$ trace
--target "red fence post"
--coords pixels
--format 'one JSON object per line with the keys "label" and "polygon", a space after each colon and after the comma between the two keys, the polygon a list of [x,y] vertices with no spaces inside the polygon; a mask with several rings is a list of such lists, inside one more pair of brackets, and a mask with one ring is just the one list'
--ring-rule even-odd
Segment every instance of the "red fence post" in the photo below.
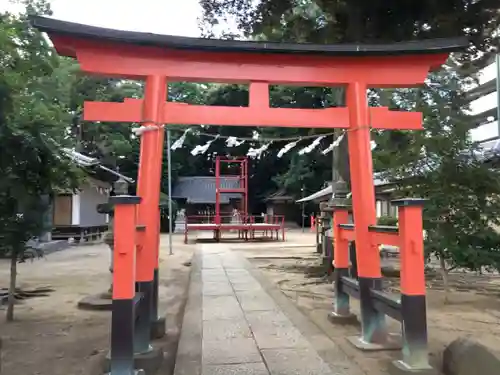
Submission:
{"label": "red fence post", "polygon": [[111,373],[120,373],[125,371],[130,374],[134,373],[135,311],[135,278],[137,233],[136,228],[136,208],[142,198],[135,196],[121,195],[112,197],[108,200],[114,207],[114,226],[113,277],[111,339],[110,361]]}
{"label": "red fence post", "polygon": [[393,366],[398,369],[404,369],[422,373],[433,370],[429,364],[427,342],[425,266],[423,240],[422,210],[425,199],[411,198],[409,199],[401,199],[393,201],[393,205],[398,207],[399,217],[400,253],[401,270],[400,274],[401,286],[401,308],[403,339],[403,360],[393,361]]}
{"label": "red fence post", "polygon": [[283,214],[281,222],[282,230],[282,238],[285,243],[285,217]]}
{"label": "red fence post", "polygon": [[334,272],[334,287],[335,293],[334,308],[328,317],[331,322],[338,323],[347,323],[354,322],[358,319],[350,311],[350,298],[348,294],[343,291],[342,286],[341,278],[349,275],[349,241],[341,236],[340,224],[348,224],[349,220],[349,212],[350,206],[336,205],[333,209],[333,223],[332,227],[333,233],[333,246],[334,254],[333,258]]}

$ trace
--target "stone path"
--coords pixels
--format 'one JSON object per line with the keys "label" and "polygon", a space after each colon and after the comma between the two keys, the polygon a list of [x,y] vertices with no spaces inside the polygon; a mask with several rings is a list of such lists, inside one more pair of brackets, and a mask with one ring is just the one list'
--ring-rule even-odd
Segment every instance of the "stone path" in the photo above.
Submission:
{"label": "stone path", "polygon": [[[335,374],[358,375],[363,374],[357,367],[353,366],[328,338],[305,318],[298,310],[288,309],[297,322],[302,326],[300,331],[289,317],[256,277],[249,262],[236,252],[232,252],[223,245],[202,245],[193,262],[188,303],[186,309],[176,362],[175,375],[227,375],[231,374],[268,375],[331,375]],[[320,353],[328,360],[323,359]]]}

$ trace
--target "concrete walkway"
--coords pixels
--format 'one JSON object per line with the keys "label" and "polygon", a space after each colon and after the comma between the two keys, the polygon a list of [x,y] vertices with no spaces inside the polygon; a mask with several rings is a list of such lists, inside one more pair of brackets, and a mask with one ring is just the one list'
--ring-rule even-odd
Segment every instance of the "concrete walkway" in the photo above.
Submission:
{"label": "concrete walkway", "polygon": [[227,375],[231,374],[268,375],[331,375],[336,374],[361,375],[362,371],[350,362],[334,343],[303,315],[296,308],[282,293],[261,277],[245,258],[236,252],[232,252],[224,245],[201,245],[193,261],[188,303],[187,303],[177,357],[175,375]]}

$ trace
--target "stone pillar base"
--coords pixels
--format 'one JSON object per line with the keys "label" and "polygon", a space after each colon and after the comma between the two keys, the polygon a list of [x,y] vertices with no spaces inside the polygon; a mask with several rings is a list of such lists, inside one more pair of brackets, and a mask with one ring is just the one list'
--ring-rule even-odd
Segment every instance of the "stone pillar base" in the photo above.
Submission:
{"label": "stone pillar base", "polygon": [[389,334],[386,342],[378,343],[371,343],[364,341],[362,337],[356,336],[347,337],[347,340],[354,346],[359,349],[363,351],[375,351],[394,350],[398,350],[402,349],[402,344],[400,335]]}
{"label": "stone pillar base", "polygon": [[82,310],[101,311],[111,311],[112,307],[112,300],[111,296],[109,292],[104,292],[106,293],[101,293],[87,296],[83,298],[78,302],[77,307]]}
{"label": "stone pillar base", "polygon": [[350,313],[346,315],[342,315],[335,312],[330,312],[328,315],[328,319],[331,323],[335,324],[350,325],[358,325],[359,323],[357,316],[351,313]]}
{"label": "stone pillar base", "polygon": [[157,339],[163,338],[165,336],[166,332],[166,318],[164,317],[158,317],[155,321],[151,322],[151,326],[150,337],[152,340]]}
{"label": "stone pillar base", "polygon": [[438,375],[438,373],[435,369],[431,367],[421,368],[413,368],[407,365],[401,360],[397,360],[390,363],[388,367],[388,373],[391,375],[413,375],[411,374],[420,375]]}
{"label": "stone pillar base", "polygon": [[[155,375],[161,367],[163,361],[164,355],[163,348],[159,347],[160,348],[154,348],[150,351],[146,353],[140,354],[136,354],[134,357],[134,366],[136,370],[136,375]],[[111,360],[109,352],[104,358],[102,362],[102,368],[100,373],[95,375],[110,374],[110,368]]]}

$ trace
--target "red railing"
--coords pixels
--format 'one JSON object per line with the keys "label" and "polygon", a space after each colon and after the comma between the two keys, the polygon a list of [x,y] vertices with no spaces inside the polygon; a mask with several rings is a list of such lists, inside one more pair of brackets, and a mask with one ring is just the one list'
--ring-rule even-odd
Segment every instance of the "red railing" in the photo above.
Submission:
{"label": "red railing", "polygon": [[[251,224],[260,223],[274,225],[278,225],[283,226],[285,222],[285,215],[267,215],[263,216],[259,215],[250,215],[248,216],[243,216],[238,219],[240,219],[239,223],[244,224]],[[186,224],[215,224],[216,215],[188,215],[185,219]],[[221,223],[231,224],[234,216],[230,215],[220,215],[221,219],[225,219],[227,221],[221,220]]]}
{"label": "red railing", "polygon": [[188,233],[190,229],[198,231],[200,230],[217,231],[220,236],[220,231],[227,230],[237,230],[240,238],[248,239],[248,236],[254,240],[256,231],[262,231],[266,238],[269,233],[273,239],[276,232],[276,239],[279,239],[279,231],[281,231],[283,242],[285,239],[285,219],[284,215],[251,215],[244,217],[240,217],[238,222],[230,222],[235,217],[231,215],[225,215],[219,216],[221,219],[221,224],[216,224],[216,215],[189,215],[185,217],[185,243],[187,243],[188,237]]}

